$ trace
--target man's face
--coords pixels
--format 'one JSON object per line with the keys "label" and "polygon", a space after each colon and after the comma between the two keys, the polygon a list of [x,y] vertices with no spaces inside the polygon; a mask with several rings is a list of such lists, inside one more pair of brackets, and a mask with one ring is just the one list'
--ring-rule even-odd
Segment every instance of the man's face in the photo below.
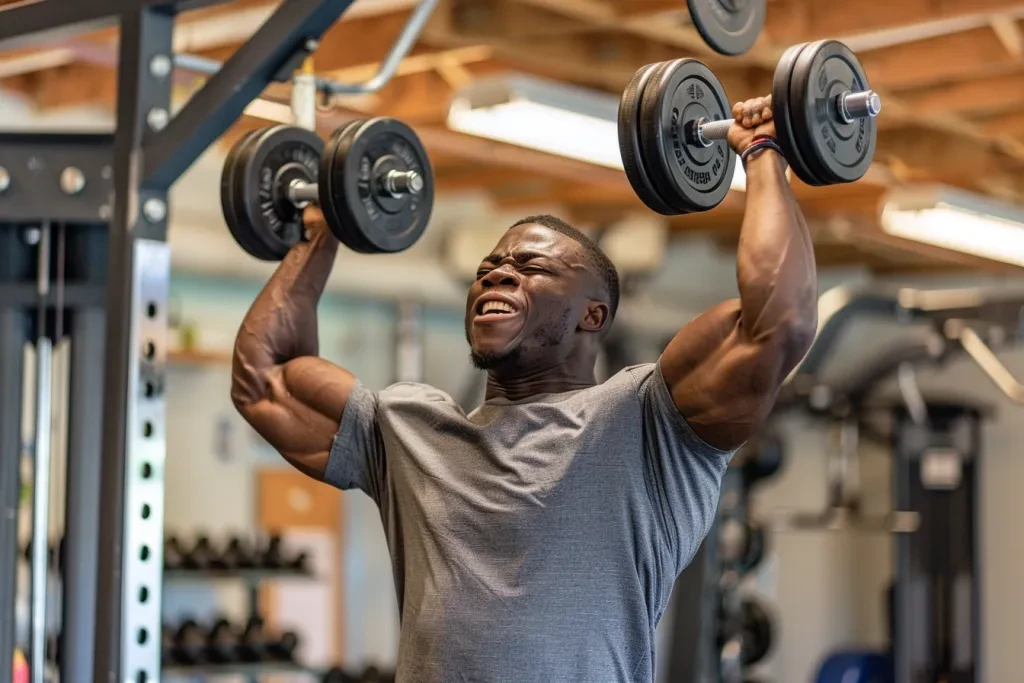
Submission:
{"label": "man's face", "polygon": [[[582,247],[575,240],[537,224],[524,224],[508,231],[481,264],[467,299],[465,326],[474,365],[482,369],[528,370],[561,361],[572,351],[575,334],[582,320],[593,317],[595,304],[592,298],[600,297],[600,285],[586,267]],[[599,316],[606,317],[606,309]]]}

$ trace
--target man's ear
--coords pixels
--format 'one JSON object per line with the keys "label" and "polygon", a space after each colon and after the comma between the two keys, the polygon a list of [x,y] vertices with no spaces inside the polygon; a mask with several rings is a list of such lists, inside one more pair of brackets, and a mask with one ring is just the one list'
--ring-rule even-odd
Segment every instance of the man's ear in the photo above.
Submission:
{"label": "man's ear", "polygon": [[606,327],[609,321],[610,311],[608,304],[598,301],[588,301],[584,314],[579,325],[579,329],[586,332],[600,332]]}

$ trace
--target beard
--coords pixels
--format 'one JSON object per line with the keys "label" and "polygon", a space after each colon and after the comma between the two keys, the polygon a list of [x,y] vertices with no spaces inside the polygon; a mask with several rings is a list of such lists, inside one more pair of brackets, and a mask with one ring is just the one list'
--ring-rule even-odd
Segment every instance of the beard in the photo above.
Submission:
{"label": "beard", "polygon": [[483,370],[493,370],[505,365],[514,365],[518,362],[522,355],[522,346],[517,346],[501,351],[483,352],[479,352],[470,347],[470,358],[471,362],[476,369]]}
{"label": "beard", "polygon": [[[564,310],[550,317],[537,335],[520,341],[510,348],[498,351],[478,351],[473,348],[468,320],[465,326],[465,338],[470,347],[470,360],[475,368],[481,370],[494,370],[504,368],[514,369],[537,358],[539,352],[542,356],[547,349],[560,346],[566,336],[571,334],[569,323],[572,311]],[[530,358],[525,358],[529,352]]]}

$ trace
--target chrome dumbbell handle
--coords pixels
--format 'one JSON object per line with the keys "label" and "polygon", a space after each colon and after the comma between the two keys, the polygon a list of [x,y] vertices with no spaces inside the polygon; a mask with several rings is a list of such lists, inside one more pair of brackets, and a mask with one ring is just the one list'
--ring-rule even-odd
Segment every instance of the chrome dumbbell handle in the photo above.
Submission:
{"label": "chrome dumbbell handle", "polygon": [[[873,118],[878,116],[881,111],[881,100],[878,94],[872,90],[857,92],[844,92],[836,98],[836,110],[839,120],[844,123],[850,123],[861,118]],[[700,118],[687,127],[686,137],[689,144],[700,147],[709,147],[716,141],[725,140],[735,119],[727,119],[716,121],[707,121]]]}
{"label": "chrome dumbbell handle", "polygon": [[[415,171],[401,171],[392,169],[384,174],[379,180],[377,184],[381,192],[397,198],[406,195],[417,195],[423,190],[424,184],[422,176]],[[288,185],[288,199],[298,207],[302,208],[318,202],[319,189],[317,184],[295,179]]]}

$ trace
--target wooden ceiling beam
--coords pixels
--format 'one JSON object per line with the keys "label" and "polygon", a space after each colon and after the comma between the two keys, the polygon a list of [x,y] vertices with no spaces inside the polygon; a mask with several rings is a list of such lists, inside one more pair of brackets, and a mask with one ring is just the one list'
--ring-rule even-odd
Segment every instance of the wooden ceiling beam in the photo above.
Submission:
{"label": "wooden ceiling beam", "polygon": [[1003,73],[946,84],[913,89],[901,93],[900,98],[907,106],[920,111],[938,111],[971,116],[1002,112],[1011,109],[1019,109],[1024,91],[1024,66],[1020,71],[1015,73]]}
{"label": "wooden ceiling beam", "polygon": [[1019,62],[1024,61],[1024,31],[1015,16],[1004,13],[995,15],[990,20],[990,26],[998,39],[1006,51],[1014,61]]}
{"label": "wooden ceiling beam", "polygon": [[891,90],[896,90],[941,84],[976,76],[990,75],[994,69],[1015,70],[1019,68],[1019,63],[1009,55],[999,41],[994,39],[990,28],[984,27],[977,29],[868,52],[858,55],[872,85]]}
{"label": "wooden ceiling beam", "polygon": [[[1001,12],[1018,12],[1022,10],[1019,0],[885,0],[860,0],[844,2],[822,2],[802,0],[778,0],[767,14],[764,32],[776,44],[785,45],[827,38],[849,39],[871,33],[908,27],[960,20],[959,26],[981,26],[986,24],[990,15]],[[954,30],[958,24],[952,24],[948,30]]]}

